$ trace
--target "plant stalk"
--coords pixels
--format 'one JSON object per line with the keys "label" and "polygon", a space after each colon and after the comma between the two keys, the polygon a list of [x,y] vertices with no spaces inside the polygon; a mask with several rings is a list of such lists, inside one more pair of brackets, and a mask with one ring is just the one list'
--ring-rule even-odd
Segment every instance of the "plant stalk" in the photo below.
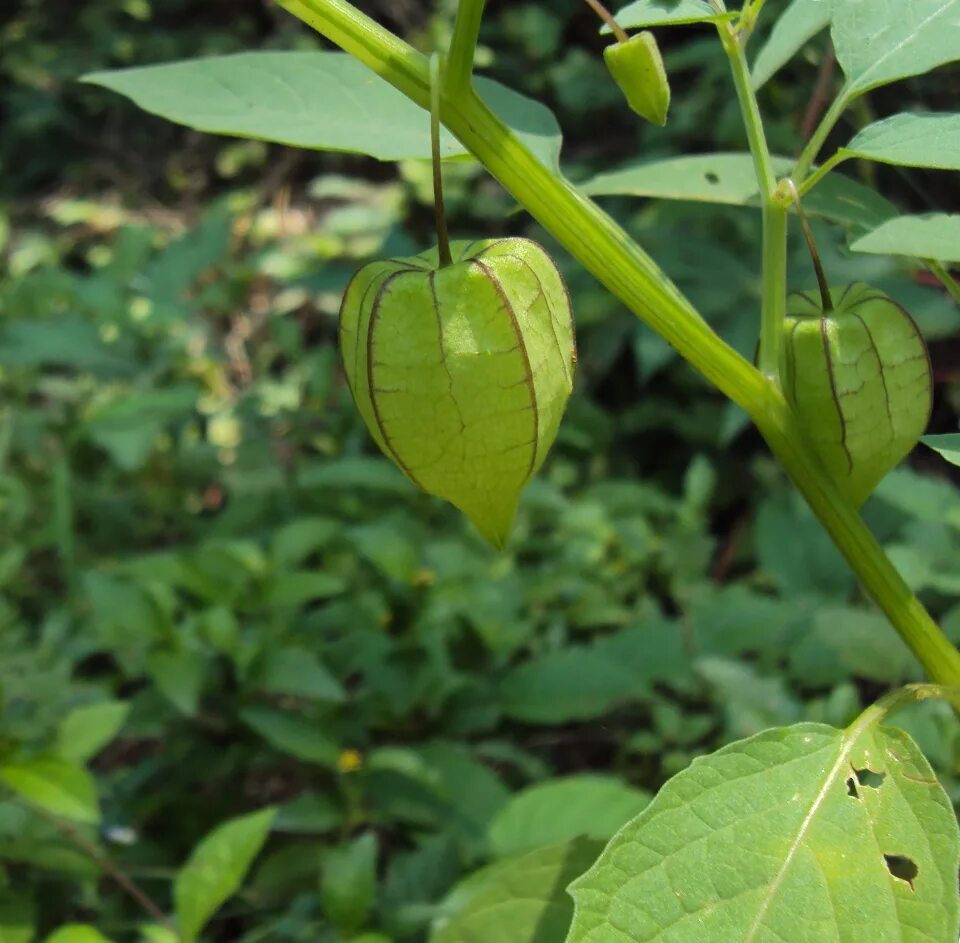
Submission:
{"label": "plant stalk", "polygon": [[760,191],[762,212],[762,284],[760,339],[757,364],[762,374],[773,382],[779,383],[779,375],[786,304],[786,249],[788,225],[787,211],[776,199],[777,181],[741,40],[733,26],[728,22],[719,22],[717,28],[724,49],[729,59],[738,101],[742,114]]}
{"label": "plant stalk", "polygon": [[806,189],[802,186],[827,138],[849,103],[846,92],[842,92],[833,102],[804,148],[792,169],[791,176],[802,194]]}
{"label": "plant stalk", "polygon": [[451,97],[455,97],[471,87],[474,57],[484,10],[485,0],[459,0],[455,23],[448,54],[445,72],[445,91]]}
{"label": "plant stalk", "polygon": [[596,14],[610,29],[616,38],[618,43],[624,43],[629,41],[629,36],[623,28],[618,23],[613,15],[600,0],[586,0],[586,2]]}
{"label": "plant stalk", "polygon": [[[670,343],[697,370],[748,413],[859,578],[868,593],[877,602],[935,682],[960,686],[960,653],[950,643],[903,580],[857,512],[846,502],[808,449],[780,389],[714,333],[679,290],[616,222],[553,170],[541,163],[472,90],[453,98],[446,87],[441,96],[441,118],[446,126],[530,213],[615,296]],[[344,0],[278,0],[279,4],[362,61],[422,107],[429,107],[430,91],[428,60]]]}

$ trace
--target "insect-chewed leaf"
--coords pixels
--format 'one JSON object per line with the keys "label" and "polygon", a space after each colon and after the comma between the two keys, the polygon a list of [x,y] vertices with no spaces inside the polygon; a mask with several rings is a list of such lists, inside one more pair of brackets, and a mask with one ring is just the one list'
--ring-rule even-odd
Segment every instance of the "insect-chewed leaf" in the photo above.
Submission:
{"label": "insect-chewed leaf", "polygon": [[445,498],[467,514],[491,543],[502,547],[512,524],[521,489],[541,465],[555,437],[572,384],[575,361],[573,327],[568,297],[559,272],[540,245],[522,238],[453,243],[453,264],[440,268],[436,248],[416,257],[374,262],[362,267],[349,284],[341,306],[340,341],[346,374],[361,416],[380,448],[424,491]]}
{"label": "insect-chewed leaf", "polygon": [[927,349],[920,332],[908,314],[888,297],[860,282],[832,290],[836,309],[825,313],[817,296],[809,292],[792,295],[789,302],[782,374],[785,392],[807,440],[845,495],[859,507],[887,472],[900,462],[919,440],[928,421],[932,402],[932,377]]}

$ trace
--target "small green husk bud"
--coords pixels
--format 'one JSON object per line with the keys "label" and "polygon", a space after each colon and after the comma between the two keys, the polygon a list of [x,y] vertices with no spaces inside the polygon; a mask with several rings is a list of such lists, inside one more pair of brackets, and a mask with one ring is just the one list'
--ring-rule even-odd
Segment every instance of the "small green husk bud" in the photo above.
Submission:
{"label": "small green husk bud", "polygon": [[665,126],[670,102],[670,86],[661,55],[654,35],[647,30],[633,36],[627,42],[619,42],[604,49],[604,58],[612,76],[624,94],[631,109],[645,119],[659,126]]}
{"label": "small green husk bud", "polygon": [[781,370],[784,392],[807,442],[840,489],[854,505],[860,507],[882,478],[908,454],[925,430],[932,406],[932,374],[926,345],[913,320],[893,300],[865,284],[857,283],[829,290],[826,295],[833,299],[834,309],[824,312],[820,294],[811,291],[789,296]]}
{"label": "small green husk bud", "polygon": [[436,248],[411,258],[371,262],[358,271],[347,287],[340,310],[340,344],[347,380],[365,424],[382,451],[422,490],[448,500],[464,512],[495,547],[502,547],[509,534],[522,488],[541,465],[555,437],[572,385],[575,362],[573,325],[568,296],[560,274],[544,249],[530,240],[515,238],[451,243],[452,264],[441,266]]}

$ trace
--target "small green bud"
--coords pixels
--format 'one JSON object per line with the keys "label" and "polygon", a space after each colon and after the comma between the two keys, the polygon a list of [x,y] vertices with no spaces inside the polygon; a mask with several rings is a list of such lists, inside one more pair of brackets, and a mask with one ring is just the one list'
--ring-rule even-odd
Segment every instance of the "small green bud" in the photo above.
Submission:
{"label": "small green bud", "polygon": [[830,290],[836,308],[824,313],[818,293],[800,293],[789,296],[781,376],[785,394],[796,415],[805,439],[852,504],[860,507],[881,479],[909,453],[925,430],[932,406],[932,372],[924,339],[908,314],[888,297],[861,282]]}
{"label": "small green bud", "polygon": [[624,94],[631,109],[645,119],[660,126],[665,126],[670,102],[670,87],[660,51],[653,33],[644,31],[634,35],[627,42],[619,42],[604,49],[604,58],[612,76]]}
{"label": "small green bud", "polygon": [[522,488],[540,466],[554,440],[572,385],[575,362],[573,325],[568,295],[558,270],[541,246],[529,240],[514,238],[451,243],[452,264],[440,268],[437,249],[409,258],[372,262],[360,269],[349,283],[340,309],[340,345],[347,379],[362,418],[379,447],[418,487],[459,507],[494,546],[501,547],[509,534]]}

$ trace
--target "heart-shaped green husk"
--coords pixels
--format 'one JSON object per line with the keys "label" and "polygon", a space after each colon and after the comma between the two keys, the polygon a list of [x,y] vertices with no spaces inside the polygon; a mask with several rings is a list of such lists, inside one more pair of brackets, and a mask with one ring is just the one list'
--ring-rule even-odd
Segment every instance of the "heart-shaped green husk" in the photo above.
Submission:
{"label": "heart-shaped green husk", "polygon": [[446,499],[466,513],[490,542],[501,548],[510,532],[521,489],[542,463],[554,439],[572,386],[576,352],[569,299],[559,272],[545,251],[531,240],[509,239],[452,243],[453,264],[439,268],[436,248],[412,258],[372,262],[360,269],[348,285],[340,310],[340,343],[346,375],[360,413],[378,446],[422,490]]}
{"label": "heart-shaped green husk", "polygon": [[909,453],[925,430],[932,406],[932,376],[927,349],[920,332],[908,314],[887,296],[865,284],[857,283],[830,290],[836,308],[825,313],[815,292],[790,295],[781,375],[786,396],[795,412],[805,438],[842,491],[855,506],[860,506],[887,473]]}

